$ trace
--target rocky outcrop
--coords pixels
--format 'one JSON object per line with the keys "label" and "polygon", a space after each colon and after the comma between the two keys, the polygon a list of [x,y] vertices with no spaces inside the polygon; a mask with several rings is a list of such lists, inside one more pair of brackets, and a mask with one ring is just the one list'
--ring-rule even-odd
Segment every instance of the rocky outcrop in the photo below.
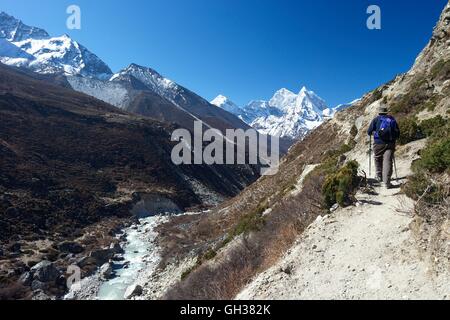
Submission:
{"label": "rocky outcrop", "polygon": [[448,48],[450,45],[450,3],[448,3],[442,13],[438,23],[434,29],[431,40],[426,47],[421,53],[416,60],[414,65],[412,69],[412,73],[423,72],[429,71],[435,63],[441,59],[445,61],[450,59],[450,54]]}

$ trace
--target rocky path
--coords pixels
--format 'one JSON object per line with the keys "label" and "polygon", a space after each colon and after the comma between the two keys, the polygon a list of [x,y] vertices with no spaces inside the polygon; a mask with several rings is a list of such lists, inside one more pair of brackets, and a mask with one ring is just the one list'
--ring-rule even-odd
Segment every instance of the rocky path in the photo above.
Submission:
{"label": "rocky path", "polygon": [[[400,194],[398,189],[387,190],[379,186],[372,195],[359,193],[357,206],[340,209],[325,217],[319,217],[287,253],[282,260],[270,269],[256,277],[237,297],[237,299],[450,299],[450,271],[445,274],[436,274],[429,260],[423,258],[409,228],[412,218],[413,201]],[[401,173],[407,173],[408,169],[406,165],[401,165]],[[399,163],[403,163],[405,159],[400,159]]]}
{"label": "rocky path", "polygon": [[397,190],[393,190],[377,190],[381,194],[374,196],[358,195],[361,205],[339,210],[329,216],[317,220],[297,243],[278,264],[260,275],[238,295],[237,299],[450,299],[450,275],[435,276],[430,265],[421,259],[409,229],[412,201],[403,196],[396,194]]}

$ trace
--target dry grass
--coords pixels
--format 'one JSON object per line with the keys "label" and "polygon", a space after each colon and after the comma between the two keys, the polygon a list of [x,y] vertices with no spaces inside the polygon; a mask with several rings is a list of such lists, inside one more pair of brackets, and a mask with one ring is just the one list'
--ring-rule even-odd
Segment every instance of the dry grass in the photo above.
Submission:
{"label": "dry grass", "polygon": [[321,190],[324,177],[319,175],[311,174],[305,181],[305,189],[296,196],[285,198],[274,205],[270,214],[264,217],[265,224],[258,230],[242,235],[234,241],[217,255],[216,259],[200,266],[174,287],[166,294],[165,299],[232,299],[254,276],[270,267],[280,259],[285,251],[290,248],[298,237],[315,218],[325,211],[319,206],[322,197]]}

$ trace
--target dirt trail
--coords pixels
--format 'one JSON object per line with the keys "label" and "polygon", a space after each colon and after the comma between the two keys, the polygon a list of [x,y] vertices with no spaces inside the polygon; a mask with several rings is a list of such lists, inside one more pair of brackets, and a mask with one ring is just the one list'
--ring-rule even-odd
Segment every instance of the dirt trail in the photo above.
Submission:
{"label": "dirt trail", "polygon": [[[270,269],[256,277],[237,297],[237,299],[450,299],[450,273],[437,275],[427,259],[423,259],[409,228],[412,218],[413,201],[400,194],[398,189],[375,188],[375,193],[371,195],[359,193],[356,197],[359,201],[356,206],[340,209],[328,216],[319,219],[313,223],[282,260]],[[421,145],[417,144],[399,151],[399,170],[401,175],[408,174],[412,156]],[[361,149],[354,157],[361,162],[363,169],[369,165]]]}

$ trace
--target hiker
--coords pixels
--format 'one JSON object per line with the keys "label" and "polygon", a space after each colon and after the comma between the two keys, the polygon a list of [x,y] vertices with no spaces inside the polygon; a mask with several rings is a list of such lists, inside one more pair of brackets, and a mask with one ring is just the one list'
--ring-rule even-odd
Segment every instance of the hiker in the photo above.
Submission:
{"label": "hiker", "polygon": [[395,118],[388,114],[388,108],[384,105],[379,108],[379,114],[372,122],[368,130],[368,135],[371,137],[374,133],[374,154],[376,170],[376,179],[383,184],[384,187],[389,188],[391,187],[391,178],[393,171],[393,167],[394,155],[396,147],[396,142],[400,135],[400,130],[396,121]]}

